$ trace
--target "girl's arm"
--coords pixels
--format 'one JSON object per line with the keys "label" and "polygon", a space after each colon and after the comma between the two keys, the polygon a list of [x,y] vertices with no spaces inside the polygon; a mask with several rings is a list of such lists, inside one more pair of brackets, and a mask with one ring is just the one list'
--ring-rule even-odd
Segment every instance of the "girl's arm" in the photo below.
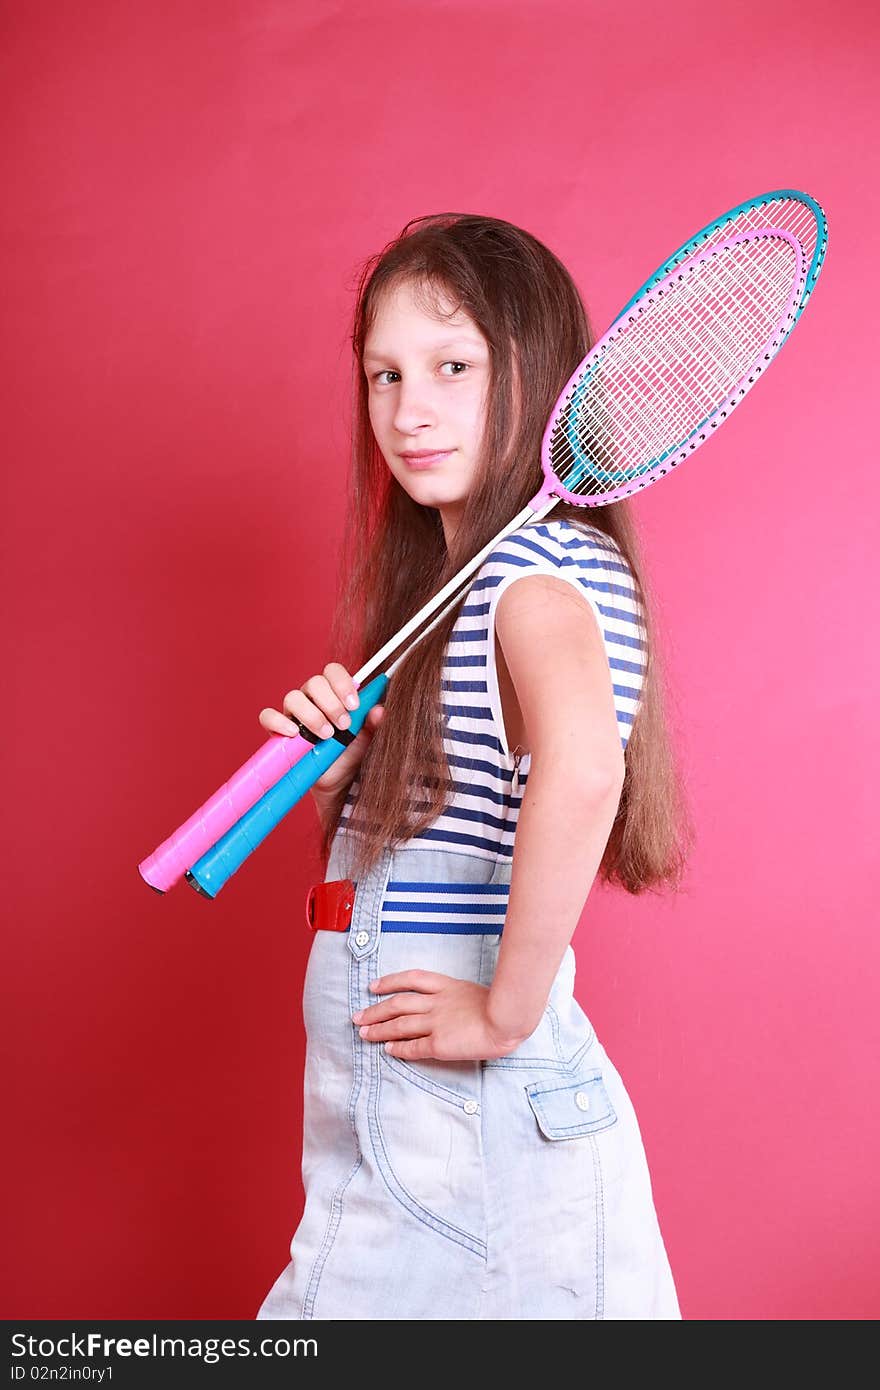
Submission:
{"label": "girl's arm", "polygon": [[534,1032],[544,1011],[554,979],[600,865],[617,810],[624,777],[624,762],[604,641],[591,606],[566,581],[542,574],[520,577],[503,592],[496,609],[496,633],[517,694],[531,754],[530,770],[517,824],[509,900],[496,970],[489,992],[488,1011],[494,1027],[514,1045]]}

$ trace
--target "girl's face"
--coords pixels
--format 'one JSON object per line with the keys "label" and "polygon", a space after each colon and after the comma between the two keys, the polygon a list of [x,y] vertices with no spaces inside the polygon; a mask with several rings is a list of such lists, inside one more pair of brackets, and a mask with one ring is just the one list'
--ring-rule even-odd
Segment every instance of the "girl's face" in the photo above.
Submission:
{"label": "girl's face", "polygon": [[[383,293],[364,347],[363,366],[369,389],[369,416],[377,444],[393,475],[415,502],[439,509],[447,545],[455,534],[475,473],[482,437],[489,382],[491,353],[488,343],[471,318],[460,309],[452,318],[433,318],[416,304],[411,287],[406,282]],[[438,308],[445,314],[453,307],[448,297],[438,291]]]}

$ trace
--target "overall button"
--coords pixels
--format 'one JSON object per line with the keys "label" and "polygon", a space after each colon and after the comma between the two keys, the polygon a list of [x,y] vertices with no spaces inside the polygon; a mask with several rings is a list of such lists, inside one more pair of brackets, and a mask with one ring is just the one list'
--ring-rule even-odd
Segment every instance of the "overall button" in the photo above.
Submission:
{"label": "overall button", "polygon": [[463,1110],[468,1114],[474,1114],[479,1106],[475,1100],[470,1099],[463,1102]]}
{"label": "overall button", "polygon": [[582,1091],[578,1091],[575,1095],[575,1102],[579,1109],[585,1111],[589,1109],[590,1103],[589,1095]]}
{"label": "overall button", "polygon": [[364,946],[369,942],[370,938],[369,933],[361,929],[355,936],[355,941],[358,946]]}

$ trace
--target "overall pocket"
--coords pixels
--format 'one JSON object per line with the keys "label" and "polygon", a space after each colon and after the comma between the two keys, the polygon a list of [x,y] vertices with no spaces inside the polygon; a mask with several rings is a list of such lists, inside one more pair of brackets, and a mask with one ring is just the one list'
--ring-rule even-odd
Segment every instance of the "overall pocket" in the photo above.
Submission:
{"label": "overall pocket", "polygon": [[[416,1218],[446,1237],[481,1255],[485,1253],[485,1223],[482,1163],[481,1067],[479,1061],[452,1061],[430,1058],[409,1060],[388,1054],[381,1042],[362,1041],[371,1059],[370,1138],[374,1159],[390,1194]],[[375,975],[387,977],[419,969],[463,979],[473,979],[478,969],[480,938],[474,936],[382,930],[375,962]],[[379,996],[383,1002],[392,999],[394,991]],[[378,1002],[373,994],[365,1002]]]}
{"label": "overall pocket", "polygon": [[569,1065],[564,1052],[565,1041],[562,1036],[559,1014],[551,1001],[546,1006],[538,1025],[530,1035],[512,1051],[503,1056],[486,1060],[484,1066],[491,1067],[537,1071],[547,1070],[551,1072],[565,1071]]}
{"label": "overall pocket", "polygon": [[583,1070],[566,1080],[540,1080],[526,1086],[526,1095],[539,1127],[546,1138],[553,1140],[578,1138],[608,1128],[617,1122],[617,1116],[604,1084],[601,1071],[597,1069]]}
{"label": "overall pocket", "polygon": [[[483,1195],[480,1063],[437,1063],[425,1058],[416,1065],[390,1055],[379,1046],[374,1089],[371,1100],[370,1132],[375,1160],[391,1195],[414,1216],[446,1237],[481,1255],[485,1255],[485,1220]],[[452,1074],[458,1079],[454,1086],[447,1083]]]}
{"label": "overall pocket", "polygon": [[536,1028],[518,1047],[504,1056],[485,1062],[487,1066],[540,1073],[559,1074],[573,1073],[597,1041],[593,1026],[573,995],[575,961],[573,949],[569,946],[564,955],[549,995],[548,1001]]}

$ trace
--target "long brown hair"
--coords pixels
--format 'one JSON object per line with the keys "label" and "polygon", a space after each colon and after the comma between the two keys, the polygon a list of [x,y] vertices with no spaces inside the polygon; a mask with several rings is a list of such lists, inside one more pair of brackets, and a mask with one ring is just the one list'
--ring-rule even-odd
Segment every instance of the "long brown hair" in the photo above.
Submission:
{"label": "long brown hair", "polygon": [[[553,253],[532,235],[505,221],[480,215],[440,214],[412,219],[397,237],[360,267],[352,332],[353,392],[351,479],[342,553],[341,582],[332,627],[333,658],[354,672],[532,500],[541,483],[540,446],[546,423],[564,384],[594,342],[588,316],[572,277]],[[362,364],[364,347],[381,295],[405,282],[438,318],[437,291],[469,315],[490,345],[491,369],[481,454],[460,521],[448,550],[438,509],[415,503],[391,473],[375,441],[368,413],[368,384]],[[614,539],[632,573],[648,647],[642,697],[625,750],[625,775],[618,810],[597,876],[634,894],[679,885],[693,836],[669,740],[652,603],[646,589],[636,531],[627,501],[586,509],[560,500],[549,516],[598,528]],[[454,787],[443,744],[440,698],[443,656],[462,601],[407,655],[388,682],[384,717],[373,735],[359,768],[360,787],[345,833],[349,877],[362,877],[386,846],[394,848],[427,827],[441,814]],[[325,867],[348,793],[342,790],[327,814],[320,848]]]}

